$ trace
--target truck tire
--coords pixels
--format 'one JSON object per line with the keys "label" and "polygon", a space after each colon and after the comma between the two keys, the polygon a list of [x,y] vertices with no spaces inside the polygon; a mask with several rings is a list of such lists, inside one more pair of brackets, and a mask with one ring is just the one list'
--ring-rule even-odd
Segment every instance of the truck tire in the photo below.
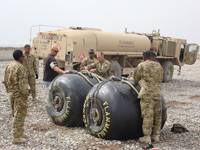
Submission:
{"label": "truck tire", "polygon": [[[129,85],[123,82],[119,81],[108,81],[108,80],[94,86],[89,92],[84,103],[83,108],[83,118],[87,132],[96,137],[111,140],[123,140],[136,139],[143,136],[142,127],[142,122],[140,106],[140,100],[136,97],[138,97],[137,93],[140,89],[139,85],[136,84],[132,81],[128,81],[131,85],[135,87],[136,91]],[[164,100],[162,96],[162,128],[167,118],[167,109]]]}
{"label": "truck tire", "polygon": [[170,61],[166,61],[162,63],[163,71],[163,80],[164,82],[168,82],[172,80],[173,76],[174,68],[173,63]]}
{"label": "truck tire", "polygon": [[115,75],[113,76],[120,78],[121,76],[121,68],[120,64],[116,61],[110,61],[111,67],[111,75]]}
{"label": "truck tire", "polygon": [[70,127],[84,126],[83,119],[83,107],[84,101],[89,91],[95,84],[99,83],[99,82],[94,76],[88,75],[86,74],[82,76],[78,74],[73,74],[69,73],[71,74],[64,74],[59,76],[52,81],[50,85],[48,90],[47,97],[48,103],[46,107],[47,112],[52,122],[58,125]]}

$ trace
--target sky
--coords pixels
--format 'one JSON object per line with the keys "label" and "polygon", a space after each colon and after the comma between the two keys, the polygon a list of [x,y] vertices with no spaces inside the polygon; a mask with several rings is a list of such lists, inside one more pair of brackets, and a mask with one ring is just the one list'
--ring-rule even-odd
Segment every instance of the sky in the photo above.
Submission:
{"label": "sky", "polygon": [[[39,27],[32,27],[32,34],[30,31],[31,27],[35,25],[46,25],[59,26],[68,28],[71,26],[99,28],[103,31],[108,32],[124,33],[126,27],[128,32],[139,32],[150,33],[154,30],[160,30],[161,37],[162,36],[185,39],[190,43],[196,43],[200,45],[200,0],[0,0],[0,46],[15,46],[17,45],[22,46],[28,43],[29,45],[31,39],[36,36],[39,31]],[[40,31],[47,31],[55,29],[50,27],[41,27]]]}

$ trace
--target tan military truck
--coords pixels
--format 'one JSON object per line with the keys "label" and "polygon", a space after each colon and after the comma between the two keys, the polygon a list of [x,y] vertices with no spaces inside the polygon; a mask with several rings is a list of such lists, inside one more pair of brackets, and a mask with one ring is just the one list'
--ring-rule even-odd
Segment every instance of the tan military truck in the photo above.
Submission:
{"label": "tan military truck", "polygon": [[155,31],[154,29],[152,33],[138,33],[132,32],[118,33],[104,32],[99,29],[82,27],[71,27],[68,29],[62,29],[43,32],[39,32],[32,42],[33,55],[39,59],[44,59],[50,52],[51,47],[55,45],[61,50],[56,57],[58,61],[60,67],[64,69],[75,70],[79,70],[81,61],[86,57],[88,57],[88,50],[93,49],[97,52],[103,52],[106,59],[110,61],[111,65],[111,70],[112,74],[118,77],[121,77],[121,75],[127,75],[143,60],[142,54],[144,50],[151,50],[155,52],[157,56],[157,61],[160,62],[164,70],[164,81],[167,82],[171,80],[173,75],[174,69],[174,64],[180,67],[186,64],[194,64],[196,60],[197,54],[199,47],[197,44],[187,44],[187,40],[160,36],[160,33]]}

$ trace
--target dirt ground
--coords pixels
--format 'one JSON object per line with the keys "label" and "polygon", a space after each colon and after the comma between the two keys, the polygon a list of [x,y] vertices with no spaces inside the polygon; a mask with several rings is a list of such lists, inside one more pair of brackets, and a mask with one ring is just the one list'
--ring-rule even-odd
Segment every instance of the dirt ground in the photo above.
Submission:
{"label": "dirt ground", "polygon": [[[88,134],[84,128],[69,128],[62,126],[58,126],[52,123],[47,115],[45,107],[46,105],[46,91],[42,80],[43,74],[43,70],[40,65],[39,74],[39,78],[37,81],[37,95],[38,101],[34,103],[31,101],[31,97],[29,97],[29,105],[28,112],[25,123],[25,130],[29,136],[28,142],[26,144],[16,145],[11,144],[12,136],[11,132],[12,128],[12,121],[9,100],[9,98],[2,83],[0,83],[1,88],[0,89],[0,149],[5,150],[26,149],[32,149],[36,150],[41,149],[79,149],[86,150],[84,149],[111,150],[121,149],[128,150],[139,150],[143,149],[143,145],[141,145],[135,140],[122,141],[116,140],[111,141],[109,140],[99,139]],[[199,149],[200,137],[200,71],[200,60],[197,60],[194,65],[186,65],[182,67],[181,75],[177,75],[178,67],[175,67],[173,80],[168,83],[162,83],[162,93],[165,99],[168,110],[167,111],[168,118],[162,131],[160,143],[153,145],[156,147],[167,150],[176,149]],[[5,67],[11,62],[13,50],[18,49],[24,50],[22,48],[0,48],[0,82],[3,81]],[[174,123],[180,123],[186,127],[190,132],[179,134],[175,134],[169,131]]]}

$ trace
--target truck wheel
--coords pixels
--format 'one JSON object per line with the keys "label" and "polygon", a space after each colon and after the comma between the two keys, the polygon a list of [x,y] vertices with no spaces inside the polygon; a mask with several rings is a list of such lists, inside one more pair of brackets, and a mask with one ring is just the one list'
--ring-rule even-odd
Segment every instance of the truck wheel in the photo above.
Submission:
{"label": "truck wheel", "polygon": [[164,82],[168,82],[172,80],[174,69],[173,63],[170,61],[166,61],[162,63],[163,71],[163,80]]}
{"label": "truck wheel", "polygon": [[120,78],[121,76],[121,68],[120,64],[116,61],[110,61],[111,67],[111,75],[115,75],[113,76]]}

